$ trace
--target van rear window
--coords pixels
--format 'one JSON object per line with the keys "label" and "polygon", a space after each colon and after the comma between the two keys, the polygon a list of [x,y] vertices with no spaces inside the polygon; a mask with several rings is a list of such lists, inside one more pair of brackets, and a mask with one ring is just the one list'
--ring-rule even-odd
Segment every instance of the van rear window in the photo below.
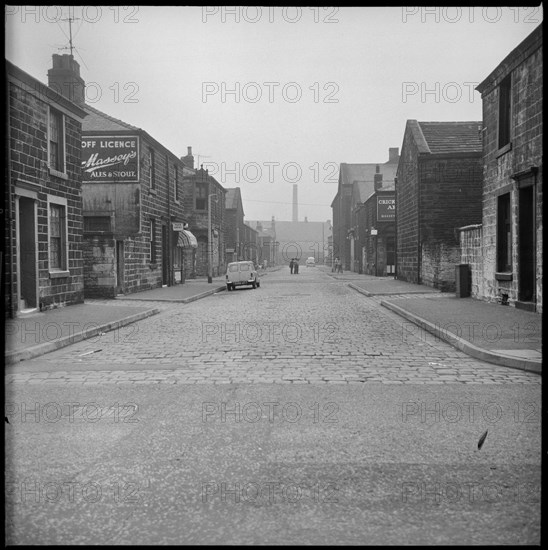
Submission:
{"label": "van rear window", "polygon": [[250,267],[249,264],[241,264],[240,267],[240,271],[249,271]]}
{"label": "van rear window", "polygon": [[238,270],[238,265],[230,265],[229,267],[229,271],[232,272],[237,272]]}

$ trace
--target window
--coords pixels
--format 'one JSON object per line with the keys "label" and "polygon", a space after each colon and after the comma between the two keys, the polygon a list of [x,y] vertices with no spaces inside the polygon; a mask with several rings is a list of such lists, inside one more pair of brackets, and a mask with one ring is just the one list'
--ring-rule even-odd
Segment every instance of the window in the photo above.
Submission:
{"label": "window", "polygon": [[499,89],[499,104],[498,137],[498,145],[499,149],[510,143],[511,137],[511,78],[509,74],[500,84]]}
{"label": "window", "polygon": [[150,263],[156,263],[156,244],[155,240],[156,230],[156,224],[155,220],[151,219],[150,222]]}
{"label": "window", "polygon": [[195,204],[196,210],[207,210],[207,183],[203,182],[197,182],[195,188]]}
{"label": "window", "polygon": [[59,270],[63,271],[67,270],[66,235],[66,205],[51,203],[49,205],[49,270]]}
{"label": "window", "polygon": [[84,232],[96,233],[101,232],[111,232],[111,216],[84,216]]}
{"label": "window", "polygon": [[512,266],[511,215],[510,217],[511,209],[510,193],[498,196],[497,225],[497,272],[512,272]]}
{"label": "window", "polygon": [[49,166],[51,169],[61,173],[65,173],[64,121],[63,114],[51,108],[49,109],[49,129],[48,134],[49,156]]}
{"label": "window", "polygon": [[155,190],[155,158],[153,149],[149,148],[148,151],[148,160],[149,164],[148,169],[148,178],[150,190]]}
{"label": "window", "polygon": [[178,175],[178,166],[174,164],[174,200],[179,203],[179,196]]}

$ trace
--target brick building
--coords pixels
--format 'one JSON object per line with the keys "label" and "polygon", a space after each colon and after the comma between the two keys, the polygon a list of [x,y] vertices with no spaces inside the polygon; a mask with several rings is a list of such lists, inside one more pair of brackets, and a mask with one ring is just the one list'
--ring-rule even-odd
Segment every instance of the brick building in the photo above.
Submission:
{"label": "brick building", "polygon": [[245,233],[244,214],[240,187],[226,189],[225,205],[225,232],[226,254],[226,263],[246,259],[244,252],[249,246]]}
{"label": "brick building", "polygon": [[188,206],[186,218],[191,229],[197,240],[194,271],[192,277],[202,277],[208,275],[208,261],[209,257],[208,250],[208,197],[210,197],[211,209],[211,246],[212,276],[224,275],[226,270],[225,249],[225,212],[226,190],[215,178],[209,175],[207,170],[200,167],[191,174],[184,176],[183,195],[184,204]]}
{"label": "brick building", "polygon": [[180,259],[179,234],[174,228],[185,224],[183,194],[184,163],[145,131],[85,104],[85,83],[81,77],[78,63],[69,55],[53,55],[53,67],[48,73],[49,85],[68,94],[88,113],[82,126],[81,155],[82,175],[84,265],[86,297],[113,297],[117,294],[131,293],[175,284],[175,266]]}
{"label": "brick building", "polygon": [[266,259],[267,266],[272,266],[276,265],[276,259],[278,255],[279,248],[279,244],[276,239],[276,223],[273,216],[271,222],[261,221],[249,221],[248,224],[252,230],[256,231],[257,245],[257,259],[262,264]]}
{"label": "brick building", "polygon": [[[350,244],[350,265],[353,272],[371,274],[376,273],[380,276],[393,273],[395,245],[393,237],[393,227],[384,220],[380,227],[380,233],[375,234],[377,215],[377,200],[389,200],[388,198],[379,199],[376,194],[382,190],[394,191],[394,180],[396,175],[399,158],[399,149],[391,148],[389,162],[381,165],[363,165],[362,171],[365,181],[355,181],[352,188],[351,211],[351,226],[347,233]],[[374,266],[378,264],[378,269]],[[385,263],[389,260],[389,264]]]}
{"label": "brick building", "polygon": [[542,312],[542,228],[542,108],[543,74],[542,23],[504,59],[476,89],[481,93],[483,102],[483,207],[481,225],[461,230],[462,262],[470,264],[472,273],[472,296],[492,302],[498,301],[531,311]]}
{"label": "brick building", "polygon": [[455,291],[455,265],[461,262],[456,228],[481,222],[481,192],[482,180],[480,128],[482,122],[420,122],[408,120],[406,126],[397,174],[396,195],[396,278],[418,284],[424,284],[446,291]]}
{"label": "brick building", "polygon": [[394,275],[395,271],[395,194],[393,181],[392,185],[384,189],[379,186],[368,198],[363,204],[359,205],[355,212],[357,241],[360,245],[356,249],[361,251],[359,259],[359,273],[378,276]]}
{"label": "brick building", "polygon": [[384,182],[393,181],[396,174],[399,158],[399,148],[389,148],[389,160],[384,163],[346,164],[340,163],[338,188],[337,193],[331,205],[333,212],[333,255],[341,259],[344,270],[352,270],[358,272],[362,271],[362,253],[356,229],[357,222],[356,215],[357,209],[374,191],[375,174],[381,174]]}
{"label": "brick building", "polygon": [[82,175],[80,150],[82,123],[86,114],[82,108],[12,64],[6,61],[8,122],[7,126],[5,203],[7,211],[5,222],[4,277],[5,312],[12,317],[23,313],[84,302],[84,267],[82,251]]}
{"label": "brick building", "polygon": [[255,263],[262,263],[262,261],[260,262],[261,250],[259,244],[258,232],[249,225],[244,223],[244,233],[245,237],[244,241],[243,258],[245,260],[250,260]]}

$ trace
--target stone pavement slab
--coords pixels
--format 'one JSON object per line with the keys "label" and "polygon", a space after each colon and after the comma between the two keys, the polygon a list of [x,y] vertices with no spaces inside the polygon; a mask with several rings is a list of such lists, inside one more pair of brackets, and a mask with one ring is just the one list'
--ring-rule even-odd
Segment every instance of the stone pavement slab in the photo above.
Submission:
{"label": "stone pavement slab", "polygon": [[366,275],[362,275],[360,280],[349,283],[349,286],[368,296],[387,295],[412,294],[440,294],[439,290],[423,285],[418,285],[388,277],[375,277]]}
{"label": "stone pavement slab", "polygon": [[184,283],[168,287],[162,287],[136,293],[121,295],[117,296],[118,300],[145,301],[152,301],[157,302],[162,301],[178,303],[188,303],[226,289],[224,277],[215,277],[211,284],[204,280],[191,280]]}
{"label": "stone pavement slab", "polygon": [[510,367],[541,373],[542,345],[542,317],[538,314],[525,311],[508,306],[483,302],[472,298],[436,297],[422,296],[408,299],[402,298],[381,301],[381,305],[401,315],[417,326],[407,325],[407,331],[411,334],[423,330],[442,340],[450,343],[462,351],[479,359]]}
{"label": "stone pavement slab", "polygon": [[85,339],[91,338],[141,320],[152,315],[159,313],[159,309],[150,307],[121,305],[114,307],[106,307],[99,304],[86,303],[72,305],[44,312],[39,312],[20,316],[15,319],[6,320],[5,331],[5,361],[7,365],[35,357],[75,343]]}

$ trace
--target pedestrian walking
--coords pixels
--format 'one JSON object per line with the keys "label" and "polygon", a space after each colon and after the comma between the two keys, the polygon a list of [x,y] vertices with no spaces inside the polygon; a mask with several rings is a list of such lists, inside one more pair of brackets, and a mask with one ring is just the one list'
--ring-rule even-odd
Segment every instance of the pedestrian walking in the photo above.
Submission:
{"label": "pedestrian walking", "polygon": [[294,269],[294,273],[297,274],[299,273],[299,262],[297,258],[295,258]]}
{"label": "pedestrian walking", "polygon": [[294,261],[293,257],[290,261],[289,265],[290,269],[290,273],[293,274],[294,272]]}
{"label": "pedestrian walking", "polygon": [[334,266],[332,271],[337,273],[339,271],[339,267],[340,261],[338,257],[336,257],[334,262]]}
{"label": "pedestrian walking", "polygon": [[339,272],[339,273],[343,274],[343,265],[342,260],[339,260],[339,266],[338,264]]}

